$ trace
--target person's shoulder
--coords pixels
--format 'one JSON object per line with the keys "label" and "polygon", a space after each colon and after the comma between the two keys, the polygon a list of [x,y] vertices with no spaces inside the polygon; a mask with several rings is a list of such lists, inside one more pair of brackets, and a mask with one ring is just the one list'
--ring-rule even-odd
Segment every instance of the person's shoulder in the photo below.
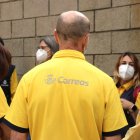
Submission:
{"label": "person's shoulder", "polygon": [[9,66],[9,69],[12,69],[10,70],[15,69],[15,65],[10,64],[12,65]]}
{"label": "person's shoulder", "polygon": [[87,72],[85,73],[88,73],[90,77],[90,78],[95,79],[97,79],[95,81],[99,83],[99,85],[105,88],[109,88],[109,86],[111,90],[113,87],[115,88],[114,84],[115,85],[113,78],[106,73],[101,70],[95,66],[91,64],[88,64],[87,67]]}
{"label": "person's shoulder", "polygon": [[92,72],[92,75],[97,77],[98,78],[103,79],[107,79],[112,81],[113,79],[107,74],[95,66],[87,62],[87,72],[88,70],[91,74]]}
{"label": "person's shoulder", "polygon": [[23,77],[25,78],[23,79],[28,79],[29,81],[29,77],[31,79],[32,78],[39,74],[39,75],[43,73],[44,69],[46,69],[48,66],[48,62],[49,61],[45,62],[36,66],[30,70],[26,73],[25,73]]}

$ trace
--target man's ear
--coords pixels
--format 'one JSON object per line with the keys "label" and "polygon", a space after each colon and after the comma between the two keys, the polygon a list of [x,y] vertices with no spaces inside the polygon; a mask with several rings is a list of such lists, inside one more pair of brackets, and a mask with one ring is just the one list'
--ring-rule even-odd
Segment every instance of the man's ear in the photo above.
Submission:
{"label": "man's ear", "polygon": [[58,39],[58,35],[56,29],[54,31],[54,36],[57,43],[59,43]]}

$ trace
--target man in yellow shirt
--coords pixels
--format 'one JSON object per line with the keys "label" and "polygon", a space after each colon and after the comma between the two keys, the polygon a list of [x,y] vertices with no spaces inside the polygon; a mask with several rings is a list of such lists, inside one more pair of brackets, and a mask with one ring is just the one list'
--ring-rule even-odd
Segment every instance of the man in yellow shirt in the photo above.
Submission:
{"label": "man in yellow shirt", "polygon": [[130,128],[127,132],[125,136],[126,137],[122,139],[125,140],[140,140],[140,110],[137,116],[136,125],[135,126]]}
{"label": "man in yellow shirt", "polygon": [[52,59],[36,67],[23,76],[20,82],[9,110],[3,122],[13,129],[11,133],[11,140],[17,139],[20,140],[26,140],[29,129],[30,131],[31,139],[34,140],[101,140],[103,134],[105,139],[106,140],[121,140],[121,133],[126,128],[127,124],[121,105],[118,93],[112,78],[107,75],[86,61],[84,55],[86,49],[89,36],[90,26],[89,20],[82,13],[75,11],[71,11],[62,13],[58,19],[56,29],[54,33],[56,40],[60,47],[60,51],[55,53]]}

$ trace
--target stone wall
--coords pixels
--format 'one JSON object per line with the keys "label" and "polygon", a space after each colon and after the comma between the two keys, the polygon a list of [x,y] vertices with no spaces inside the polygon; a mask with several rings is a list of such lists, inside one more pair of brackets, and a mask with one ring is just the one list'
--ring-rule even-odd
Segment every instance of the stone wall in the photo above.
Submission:
{"label": "stone wall", "polygon": [[136,54],[140,61],[140,0],[58,0],[0,0],[0,36],[4,39],[5,45],[11,52],[13,57],[12,63],[16,65],[16,69],[19,79],[28,71],[32,68],[37,64],[35,56],[39,42],[40,38],[49,35],[53,35],[53,31],[55,28],[57,19],[60,14],[65,11],[74,10],[80,11],[88,17],[90,21],[91,25],[90,33],[90,37],[86,58],[91,64],[93,64],[111,76],[113,76],[113,72],[116,61],[121,52],[130,51]]}

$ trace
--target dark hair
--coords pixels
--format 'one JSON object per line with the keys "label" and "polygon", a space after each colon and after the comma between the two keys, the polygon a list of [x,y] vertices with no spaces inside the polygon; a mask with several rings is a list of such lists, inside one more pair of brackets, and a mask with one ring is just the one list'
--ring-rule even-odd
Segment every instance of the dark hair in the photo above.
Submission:
{"label": "dark hair", "polygon": [[4,43],[2,38],[0,36],[0,42],[4,47]]}
{"label": "dark hair", "polygon": [[3,47],[3,46],[0,42],[0,80],[2,80],[6,75],[8,73],[9,67],[11,63],[11,57],[12,59],[11,54],[10,52],[7,48]]}
{"label": "dark hair", "polygon": [[45,45],[49,45],[48,46],[51,50],[53,55],[54,54],[59,50],[59,44],[55,41],[55,37],[53,36],[47,36],[43,38],[40,40],[40,42],[43,41],[47,44]]}
{"label": "dark hair", "polygon": [[78,15],[80,14],[75,15],[74,20],[70,21],[72,22],[67,22],[66,18],[65,20],[66,15],[62,15],[64,14],[60,15],[57,21],[57,24],[56,29],[59,37],[61,37],[62,36],[64,40],[68,40],[66,39],[70,38],[74,40],[76,40],[82,37],[88,33],[89,33],[90,29],[90,24],[87,18],[84,16]]}

